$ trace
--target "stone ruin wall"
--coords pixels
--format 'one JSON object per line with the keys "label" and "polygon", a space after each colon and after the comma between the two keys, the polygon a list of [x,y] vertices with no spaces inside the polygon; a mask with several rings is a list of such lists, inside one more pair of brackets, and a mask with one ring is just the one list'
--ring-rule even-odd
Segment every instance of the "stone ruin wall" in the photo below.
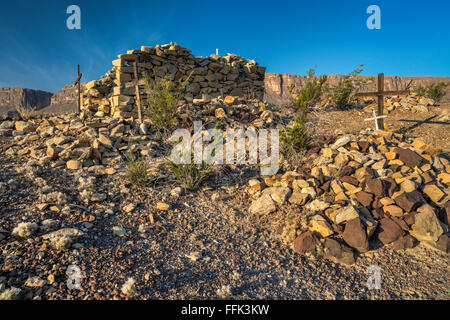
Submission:
{"label": "stone ruin wall", "polygon": [[120,54],[117,60],[113,60],[113,69],[109,71],[100,80],[88,82],[83,86],[81,108],[83,112],[100,116],[110,116],[116,118],[137,118],[136,94],[133,63],[137,61],[141,106],[147,106],[147,97],[145,87],[145,81],[141,78],[144,71],[154,80],[153,71],[155,67],[157,79],[168,75],[172,76],[175,81],[184,80],[193,72],[189,80],[185,97],[187,102],[195,102],[194,99],[211,98],[228,95],[241,97],[245,96],[262,99],[264,95],[264,78],[266,67],[261,67],[253,60],[247,60],[235,54],[228,54],[224,56],[212,55],[208,57],[194,57],[189,50],[181,47],[175,43],[153,47],[143,47],[139,50],[130,50],[125,54]]}

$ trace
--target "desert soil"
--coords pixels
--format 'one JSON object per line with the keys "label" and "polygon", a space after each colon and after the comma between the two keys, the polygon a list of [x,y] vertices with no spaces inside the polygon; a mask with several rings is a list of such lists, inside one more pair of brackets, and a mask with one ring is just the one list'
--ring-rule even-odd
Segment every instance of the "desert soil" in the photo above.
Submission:
{"label": "desert soil", "polygon": [[[0,230],[11,230],[22,221],[40,223],[48,218],[56,222],[54,229],[70,227],[81,229],[85,234],[75,247],[65,252],[56,251],[39,237],[33,237],[23,241],[1,241],[0,246],[0,284],[22,288],[24,299],[124,299],[120,289],[129,276],[135,279],[140,299],[213,299],[230,297],[241,299],[450,299],[450,279],[448,255],[421,244],[405,251],[394,251],[388,246],[359,255],[356,264],[349,266],[337,264],[325,259],[299,255],[283,244],[272,225],[249,214],[248,208],[251,201],[245,191],[248,180],[259,173],[242,168],[229,168],[217,174],[198,192],[184,192],[180,197],[169,195],[177,184],[164,178],[154,181],[151,187],[138,189],[127,186],[119,175],[105,175],[96,178],[93,187],[95,192],[106,197],[103,201],[84,205],[79,196],[79,174],[72,171],[48,167],[38,168],[27,166],[27,158],[13,158],[0,154],[0,181],[6,186],[0,196]],[[319,128],[329,133],[337,129],[352,133],[368,127],[363,121],[369,114],[354,110],[324,113]],[[444,124],[424,124],[409,130],[412,135],[421,137],[444,150],[448,150],[449,128]],[[63,193],[67,199],[66,203],[58,207],[39,210],[36,206],[39,201],[43,184]],[[424,120],[442,112],[438,111],[424,114],[394,112],[387,119],[388,127],[398,129],[413,125],[399,120]],[[70,290],[67,286],[67,268],[71,265],[79,266],[82,271],[82,281],[80,290]],[[368,266],[377,265],[381,271],[381,290],[371,290],[367,288]],[[23,285],[29,277],[38,277],[47,282],[33,289]],[[171,211],[156,211],[156,203],[160,201],[171,204]],[[113,227],[125,228],[126,234],[123,238],[113,234]],[[129,214],[123,208],[131,203],[137,206]],[[24,173],[18,173],[16,168],[23,168]]]}

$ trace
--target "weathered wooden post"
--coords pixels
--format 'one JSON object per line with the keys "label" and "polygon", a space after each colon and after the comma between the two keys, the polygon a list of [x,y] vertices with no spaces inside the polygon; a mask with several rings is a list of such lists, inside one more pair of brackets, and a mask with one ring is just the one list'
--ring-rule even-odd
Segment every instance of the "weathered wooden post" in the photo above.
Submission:
{"label": "weathered wooden post", "polygon": [[[384,89],[384,74],[379,72],[378,77],[378,85],[377,83],[378,89],[378,115],[380,116],[384,115],[384,97],[383,93]],[[379,118],[377,119],[378,125],[378,127],[384,130],[384,120],[383,118]]]}
{"label": "weathered wooden post", "polygon": [[77,85],[77,91],[78,95],[77,104],[77,113],[80,113],[81,109],[81,81],[82,75],[80,72],[80,66],[78,63],[77,68],[77,78],[74,84],[75,85]]}
{"label": "weathered wooden post", "polygon": [[142,113],[140,97],[139,85],[139,81],[137,69],[137,63],[136,60],[133,64],[134,69],[135,85],[136,96],[136,100],[138,111],[138,121],[141,125],[143,122],[142,117]]}

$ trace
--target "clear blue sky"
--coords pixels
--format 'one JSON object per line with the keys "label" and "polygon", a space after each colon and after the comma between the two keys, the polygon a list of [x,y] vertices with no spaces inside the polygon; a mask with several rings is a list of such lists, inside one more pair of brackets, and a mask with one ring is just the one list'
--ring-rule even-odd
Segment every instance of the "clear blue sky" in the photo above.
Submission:
{"label": "clear blue sky", "polygon": [[[450,76],[450,0],[345,0],[285,1],[281,0],[237,1],[209,1],[95,0],[48,0],[34,1],[16,0],[12,1],[0,0],[0,86],[23,87],[55,92],[65,85],[74,82],[77,62],[81,65],[84,81],[97,79],[112,67],[111,61],[119,54],[129,49],[138,49],[142,45],[164,44],[173,41],[191,50],[194,55],[207,56],[219,48],[220,54],[233,53],[256,60],[270,72],[305,74],[308,68],[317,67],[317,74],[339,74],[348,73],[360,64],[365,64],[364,75],[374,75],[382,71],[388,75],[413,76]],[[80,5],[82,29],[73,31],[66,29],[66,8],[72,4]],[[381,30],[369,30],[366,26],[366,8],[374,3],[381,8]]]}

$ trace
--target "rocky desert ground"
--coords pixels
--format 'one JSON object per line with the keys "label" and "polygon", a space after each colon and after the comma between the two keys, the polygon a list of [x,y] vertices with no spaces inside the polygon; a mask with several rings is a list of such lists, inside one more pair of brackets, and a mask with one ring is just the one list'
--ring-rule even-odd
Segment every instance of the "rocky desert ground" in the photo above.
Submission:
{"label": "rocky desert ground", "polygon": [[[372,115],[375,99],[368,98],[349,109],[340,111],[322,107],[312,112],[310,122],[312,139],[305,154],[296,166],[281,164],[279,172],[272,176],[262,176],[258,165],[216,165],[200,190],[191,191],[182,187],[167,164],[170,147],[167,137],[146,118],[141,125],[136,119],[128,60],[164,65],[168,60],[177,61],[177,69],[165,68],[170,74],[187,73],[189,65],[200,69],[190,88],[192,94],[180,103],[177,112],[178,125],[190,128],[194,120],[201,120],[205,129],[219,125],[222,129],[251,127],[259,129],[284,128],[295,114],[291,107],[264,101],[261,97],[264,71],[255,63],[238,57],[195,59],[183,48],[170,45],[127,52],[114,62],[114,69],[100,80],[85,85],[83,91],[83,111],[79,113],[44,114],[27,119],[6,116],[0,125],[0,298],[5,299],[271,299],[450,299],[449,249],[450,245],[450,211],[449,104],[436,102],[413,94],[406,97],[388,97],[385,101],[387,117],[384,130],[374,132],[373,123],[363,121]],[[129,168],[130,152],[144,157],[148,166],[149,181],[142,187],[133,185],[124,178]],[[246,95],[232,83],[243,77],[242,71],[256,96]],[[215,97],[201,97],[205,87],[217,91]],[[380,274],[379,287],[371,287],[374,271]]]}

